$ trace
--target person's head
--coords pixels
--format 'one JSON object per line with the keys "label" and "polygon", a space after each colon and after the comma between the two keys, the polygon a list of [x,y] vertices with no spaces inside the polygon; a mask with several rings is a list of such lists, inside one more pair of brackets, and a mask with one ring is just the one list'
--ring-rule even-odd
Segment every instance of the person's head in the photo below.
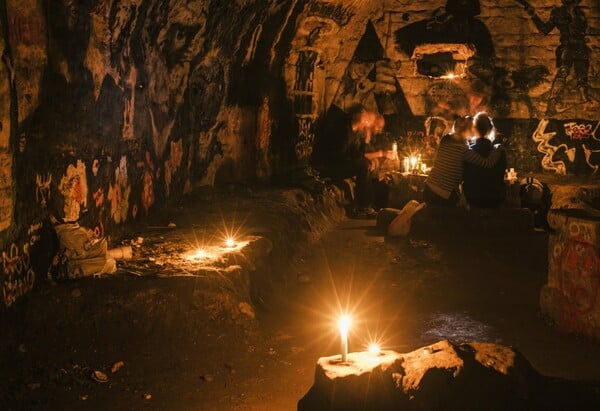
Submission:
{"label": "person's head", "polygon": [[582,0],[562,0],[563,5],[568,6],[574,6],[578,5],[581,1]]}
{"label": "person's head", "polygon": [[455,121],[453,125],[452,131],[452,135],[455,140],[464,141],[470,137],[472,125],[472,120],[468,115],[463,117],[458,117]]}
{"label": "person's head", "polygon": [[487,138],[493,141],[493,137],[494,125],[491,118],[484,112],[482,112],[477,114],[474,118],[473,123],[473,132],[478,139],[482,137]]}

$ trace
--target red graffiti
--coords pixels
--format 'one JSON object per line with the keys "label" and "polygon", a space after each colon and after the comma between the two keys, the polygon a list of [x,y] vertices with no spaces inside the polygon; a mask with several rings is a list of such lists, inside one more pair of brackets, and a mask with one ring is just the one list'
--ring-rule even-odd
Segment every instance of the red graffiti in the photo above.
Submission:
{"label": "red graffiti", "polygon": [[594,129],[592,124],[578,124],[574,122],[564,124],[565,133],[572,139],[570,140],[584,140],[592,138],[594,135]]}
{"label": "red graffiti", "polygon": [[593,309],[596,304],[600,282],[600,258],[593,245],[580,239],[571,239],[565,246],[561,256],[560,289],[563,296],[570,302],[574,309],[580,313],[586,313]]}

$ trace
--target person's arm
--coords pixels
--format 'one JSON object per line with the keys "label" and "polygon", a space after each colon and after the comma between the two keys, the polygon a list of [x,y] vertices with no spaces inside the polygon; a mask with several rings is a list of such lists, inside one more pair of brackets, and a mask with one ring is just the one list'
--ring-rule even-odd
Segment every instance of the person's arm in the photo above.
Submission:
{"label": "person's arm", "polygon": [[498,162],[502,157],[505,152],[502,146],[492,151],[488,157],[483,157],[473,150],[470,149],[465,146],[465,149],[463,153],[463,159],[467,162],[485,168],[493,168]]}

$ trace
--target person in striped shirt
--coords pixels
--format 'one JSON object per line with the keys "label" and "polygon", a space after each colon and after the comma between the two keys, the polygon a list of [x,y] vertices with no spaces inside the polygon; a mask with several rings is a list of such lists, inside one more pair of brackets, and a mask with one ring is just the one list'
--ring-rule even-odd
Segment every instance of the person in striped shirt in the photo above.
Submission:
{"label": "person in striped shirt", "polygon": [[432,170],[425,183],[424,194],[424,200],[428,205],[456,206],[459,198],[458,193],[459,186],[463,179],[463,162],[471,163],[486,168],[492,168],[499,160],[504,152],[502,147],[495,150],[487,157],[483,157],[468,147],[467,140],[471,134],[473,124],[471,117],[459,117],[454,123],[452,133],[445,135],[440,142]]}

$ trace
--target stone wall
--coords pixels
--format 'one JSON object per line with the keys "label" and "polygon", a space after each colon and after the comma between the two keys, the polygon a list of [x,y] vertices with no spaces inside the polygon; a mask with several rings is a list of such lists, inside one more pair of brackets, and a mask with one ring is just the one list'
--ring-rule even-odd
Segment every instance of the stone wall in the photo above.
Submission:
{"label": "stone wall", "polygon": [[101,236],[112,235],[138,224],[167,203],[198,186],[269,177],[276,168],[289,161],[291,121],[285,122],[287,106],[281,72],[297,16],[306,0],[240,0],[92,0],[83,2],[70,0],[0,0],[0,8],[0,222],[0,247],[3,269],[0,273],[0,305],[9,306],[44,279],[56,245],[46,219],[50,215],[70,221],[78,220]]}
{"label": "stone wall", "polygon": [[[431,0],[427,1],[385,0],[367,2],[331,0],[309,2],[300,18],[292,50],[287,60],[285,73],[289,99],[293,103],[299,134],[295,146],[298,157],[308,159],[324,140],[331,140],[331,127],[321,127],[326,113],[333,107],[349,113],[357,104],[385,115],[389,137],[398,141],[408,150],[433,156],[439,136],[448,131],[454,116],[487,111],[495,118],[499,132],[510,138],[509,165],[520,171],[587,174],[596,173],[600,163],[598,139],[600,100],[600,6],[596,0],[581,0],[571,32],[586,33],[572,38],[587,45],[560,49],[575,56],[575,64],[564,64],[569,71],[564,88],[552,85],[557,74],[557,50],[567,30],[549,26],[549,33],[543,35],[520,1],[472,0]],[[561,1],[531,0],[530,4],[541,21],[545,22],[562,13]]]}
{"label": "stone wall", "polygon": [[[257,178],[264,179],[310,161],[318,147],[340,128],[328,124],[328,113],[341,120],[358,104],[385,115],[387,137],[399,142],[401,148],[431,155],[454,115],[486,110],[494,116],[499,130],[510,137],[509,163],[519,171],[592,174],[600,167],[598,140],[600,10],[596,0],[582,0],[579,13],[586,16],[589,29],[583,37],[589,49],[588,64],[586,86],[590,101],[582,101],[573,68],[553,108],[549,106],[560,34],[558,28],[542,35],[519,1],[469,0],[379,0],[375,1],[339,0],[89,0],[0,0],[0,245],[3,267],[0,277],[3,305],[10,305],[42,278],[53,255],[51,230],[43,223],[49,214],[93,228],[98,235],[109,235],[141,222],[161,206],[198,186]],[[530,0],[537,14],[545,21],[561,1]]]}

